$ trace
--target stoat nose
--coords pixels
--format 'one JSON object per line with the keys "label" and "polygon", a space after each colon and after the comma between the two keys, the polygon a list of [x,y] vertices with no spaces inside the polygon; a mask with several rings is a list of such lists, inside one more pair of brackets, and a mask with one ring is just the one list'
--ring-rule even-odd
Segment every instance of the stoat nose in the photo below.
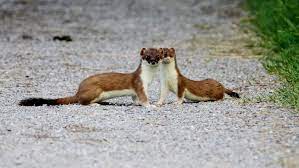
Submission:
{"label": "stoat nose", "polygon": [[151,62],[155,62],[156,61],[155,58],[150,59]]}
{"label": "stoat nose", "polygon": [[154,59],[148,59],[148,61],[147,59],[148,63],[153,65],[157,63],[158,62]]}

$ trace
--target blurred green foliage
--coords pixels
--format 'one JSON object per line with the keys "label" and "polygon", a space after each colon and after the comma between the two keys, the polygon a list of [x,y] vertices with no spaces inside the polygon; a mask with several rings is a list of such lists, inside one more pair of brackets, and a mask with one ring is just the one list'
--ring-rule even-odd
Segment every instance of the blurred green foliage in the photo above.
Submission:
{"label": "blurred green foliage", "polygon": [[296,109],[299,110],[299,0],[247,0],[247,6],[249,11],[254,18],[252,21],[256,27],[256,31],[263,40],[263,47],[267,48],[263,62],[264,66],[268,71],[279,75],[284,82],[284,86],[276,91],[271,100]]}

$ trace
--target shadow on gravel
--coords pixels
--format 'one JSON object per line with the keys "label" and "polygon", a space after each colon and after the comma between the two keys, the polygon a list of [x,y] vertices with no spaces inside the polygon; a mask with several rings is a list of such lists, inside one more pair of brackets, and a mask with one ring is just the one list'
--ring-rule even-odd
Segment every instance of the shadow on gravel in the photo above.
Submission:
{"label": "shadow on gravel", "polygon": [[138,106],[134,104],[133,103],[129,104],[121,103],[117,103],[103,102],[98,102],[98,104],[105,106]]}
{"label": "shadow on gravel", "polygon": [[216,102],[213,100],[208,100],[204,101],[189,101],[182,103],[185,104],[194,104],[206,102]]}
{"label": "shadow on gravel", "polygon": [[[127,104],[123,103],[119,103],[103,102],[98,102],[100,103],[96,103],[104,106],[128,106],[126,107],[135,106],[139,106],[141,105],[136,105],[133,103]],[[216,102],[213,100],[208,100],[206,101],[198,101],[200,102],[192,101],[187,101],[182,104],[196,104],[204,102]],[[172,102],[168,103],[165,103],[165,105],[170,105],[174,103]]]}

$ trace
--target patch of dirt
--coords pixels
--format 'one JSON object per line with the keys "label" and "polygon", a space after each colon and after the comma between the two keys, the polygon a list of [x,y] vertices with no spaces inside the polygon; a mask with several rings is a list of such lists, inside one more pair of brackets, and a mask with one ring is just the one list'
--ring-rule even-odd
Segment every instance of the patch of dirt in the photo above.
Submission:
{"label": "patch of dirt", "polygon": [[[254,35],[254,33],[247,28],[239,29],[241,27],[235,24],[233,32],[234,31],[233,35],[229,36],[222,37],[216,36],[206,36],[198,35],[194,34],[191,39],[187,40],[185,42],[190,50],[196,50],[199,48],[204,48],[208,50],[208,54],[212,57],[225,56],[241,58],[256,58],[261,56],[263,50],[260,46],[260,39]],[[213,27],[210,25],[204,25],[194,24],[194,28],[202,30],[207,30],[211,34],[217,34],[217,28]]]}

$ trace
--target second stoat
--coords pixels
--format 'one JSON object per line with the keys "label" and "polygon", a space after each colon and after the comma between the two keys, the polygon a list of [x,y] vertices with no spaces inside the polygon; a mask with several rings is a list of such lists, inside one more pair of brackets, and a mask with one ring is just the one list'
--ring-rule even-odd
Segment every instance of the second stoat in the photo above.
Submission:
{"label": "second stoat", "polygon": [[141,58],[140,63],[136,71],[132,73],[117,73],[113,72],[109,73],[104,73],[91,76],[82,81],[78,89],[77,93],[73,96],[62,98],[55,99],[33,98],[26,99],[20,101],[19,105],[24,106],[40,106],[45,104],[48,105],[54,105],[71,104],[78,103],[83,105],[87,105],[116,97],[125,96],[132,96],[133,100],[144,106],[149,107],[151,106],[149,102],[147,92],[148,86],[157,70],[158,66],[162,59],[161,55],[157,49],[151,48],[143,48],[140,53]]}
{"label": "second stoat", "polygon": [[197,81],[191,80],[182,75],[177,65],[176,59],[175,48],[160,48],[159,51],[163,56],[163,60],[160,66],[160,77],[161,85],[160,94],[160,98],[157,104],[161,105],[165,99],[169,90],[177,95],[177,104],[183,103],[184,98],[194,101],[214,101],[218,100],[223,99],[225,93],[233,97],[239,98],[239,94],[229,89],[225,88],[222,84],[217,81],[212,79],[208,79]]}

